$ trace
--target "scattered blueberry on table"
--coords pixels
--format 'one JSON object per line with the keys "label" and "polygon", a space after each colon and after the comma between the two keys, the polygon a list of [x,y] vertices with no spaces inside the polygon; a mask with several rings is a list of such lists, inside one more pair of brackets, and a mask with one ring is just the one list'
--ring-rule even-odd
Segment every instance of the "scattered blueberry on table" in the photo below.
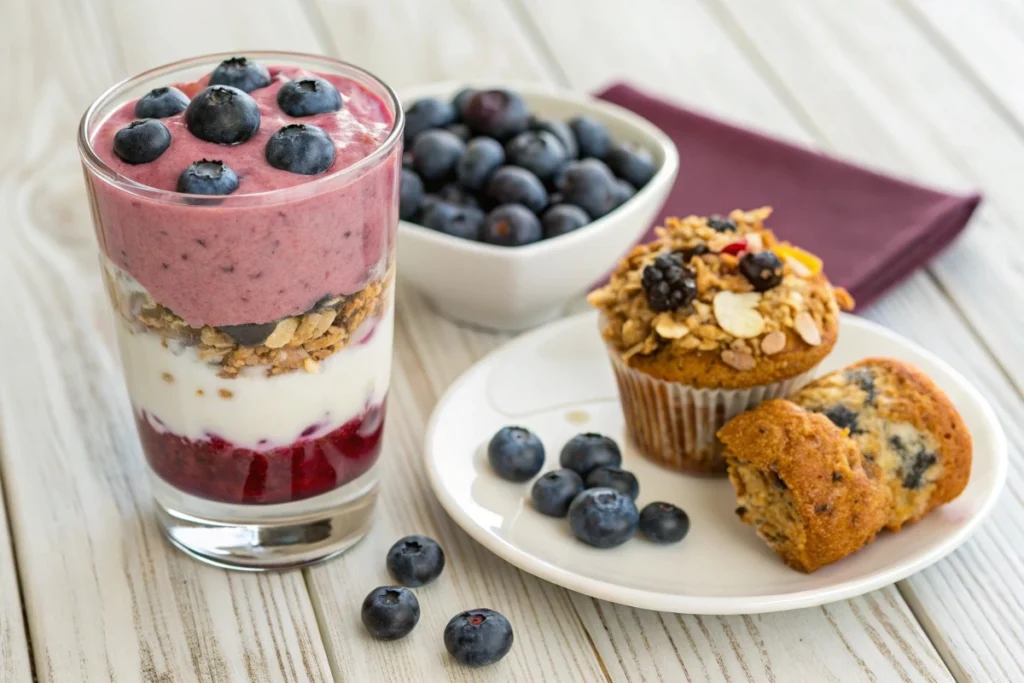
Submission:
{"label": "scattered blueberry on table", "polygon": [[511,649],[514,639],[512,627],[508,619],[496,611],[484,608],[464,611],[453,617],[444,629],[443,639],[447,651],[460,663],[469,666],[483,666],[492,664],[503,658]]}
{"label": "scattered blueberry on table", "polygon": [[502,427],[493,437],[488,444],[487,452],[490,465],[499,476],[509,481],[520,482],[528,481],[542,469],[545,457],[545,450],[539,438],[527,429],[515,426]]}
{"label": "scattered blueberry on table", "polygon": [[[521,246],[573,232],[604,216],[626,202],[652,178],[658,168],[651,151],[628,142],[614,140],[604,123],[585,115],[565,121],[533,115],[520,94],[510,90],[464,88],[449,101],[433,97],[419,99],[407,107],[404,136],[407,154],[403,161],[401,218],[447,234],[502,246]],[[449,222],[438,217],[453,215],[443,211],[428,222],[429,210],[439,202],[478,209],[485,213],[482,231],[451,229]],[[503,231],[500,226],[508,224],[508,205],[520,205],[533,215],[533,221],[516,216],[514,229]],[[499,226],[499,230],[488,230],[486,225]]]}
{"label": "scattered blueberry on table", "polygon": [[608,437],[597,433],[588,432],[576,435],[566,443],[560,454],[560,465],[564,468],[574,470],[585,479],[590,472],[599,467],[619,467],[622,462],[621,452],[615,441]]}
{"label": "scattered blueberry on table", "polygon": [[370,592],[363,601],[361,609],[361,618],[364,625],[371,635],[382,640],[396,640],[409,634],[420,620],[420,606],[414,594],[406,588],[398,586],[381,586]]}
{"label": "scattered blueberry on table", "polygon": [[432,582],[442,573],[445,565],[445,555],[439,544],[433,539],[419,535],[411,535],[401,539],[392,546],[387,554],[386,563],[388,571],[395,580],[404,586],[414,588],[423,586]]}

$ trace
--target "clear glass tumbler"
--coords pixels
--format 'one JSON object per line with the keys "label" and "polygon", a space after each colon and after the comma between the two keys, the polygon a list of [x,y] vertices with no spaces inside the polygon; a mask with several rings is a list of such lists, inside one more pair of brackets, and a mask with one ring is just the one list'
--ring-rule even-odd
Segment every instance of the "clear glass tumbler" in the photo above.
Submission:
{"label": "clear glass tumbler", "polygon": [[[161,526],[172,543],[195,557],[221,566],[258,570],[300,566],[335,556],[357,542],[370,528],[377,488],[376,464],[380,451],[392,355],[395,253],[404,116],[394,91],[371,74],[343,62],[307,55],[268,52],[247,54],[277,73],[315,72],[369,94],[383,121],[376,121],[376,138],[339,170],[288,181],[263,191],[216,196],[184,194],[128,178],[111,155],[111,125],[122,106],[155,88],[174,84],[191,96],[206,84],[200,80],[228,55],[208,55],[157,68],[113,86],[88,108],[80,124],[79,143],[105,280],[114,311],[121,358]],[[174,136],[167,154],[180,153],[194,141],[178,116],[163,120]],[[249,144],[254,165],[273,130],[260,131],[257,137],[224,152],[225,159]]]}

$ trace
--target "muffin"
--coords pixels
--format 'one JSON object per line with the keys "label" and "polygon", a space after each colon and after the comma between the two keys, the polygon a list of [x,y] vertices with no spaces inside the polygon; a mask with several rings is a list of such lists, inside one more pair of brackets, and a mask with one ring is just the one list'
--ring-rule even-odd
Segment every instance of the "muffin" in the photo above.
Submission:
{"label": "muffin", "polygon": [[881,479],[891,491],[892,501],[886,526],[897,532],[903,525],[920,519],[937,506],[952,500],[962,492],[969,479],[972,457],[972,441],[964,422],[947,396],[919,370],[906,363],[893,359],[871,358],[825,376],[806,386],[792,397],[792,401],[807,409],[823,415],[847,434],[865,459],[878,466]]}
{"label": "muffin", "polygon": [[607,285],[591,293],[588,301],[602,312],[601,329],[616,377],[629,433],[641,452],[651,459],[685,472],[723,474],[726,466],[714,433],[729,419],[767,399],[783,396],[803,385],[837,341],[840,308],[851,309],[854,302],[843,289],[831,287],[816,256],[780,241],[763,225],[772,210],[763,208],[752,211],[734,211],[727,217],[668,218],[652,242],[636,247],[618,266]]}
{"label": "muffin", "polygon": [[742,521],[755,527],[758,534],[789,566],[806,573],[845,557],[869,543],[886,524],[891,506],[891,491],[879,478],[876,465],[864,459],[855,443],[823,415],[811,412],[783,399],[773,399],[733,419],[719,431],[728,465],[728,473],[736,492],[738,504],[736,511]]}

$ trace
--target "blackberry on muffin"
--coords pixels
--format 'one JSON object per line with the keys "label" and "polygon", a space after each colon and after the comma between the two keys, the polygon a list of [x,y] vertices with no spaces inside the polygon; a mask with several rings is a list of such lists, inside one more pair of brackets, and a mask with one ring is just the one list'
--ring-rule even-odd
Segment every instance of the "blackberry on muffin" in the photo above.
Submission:
{"label": "blackberry on muffin", "polygon": [[791,400],[804,408],[821,414],[847,433],[865,459],[875,464],[892,494],[892,503],[887,522],[888,528],[897,532],[904,524],[919,520],[935,507],[956,498],[965,487],[969,478],[972,455],[971,438],[965,425],[949,398],[923,373],[907,363],[892,359],[870,358],[816,380],[794,395]]}
{"label": "blackberry on muffin", "polygon": [[869,543],[886,524],[891,506],[892,493],[880,478],[876,465],[864,459],[855,443],[825,417],[802,408],[785,399],[773,399],[733,419],[718,432],[728,464],[728,473],[737,494],[737,514],[743,522],[754,526],[759,536],[792,568],[809,573],[849,555]]}

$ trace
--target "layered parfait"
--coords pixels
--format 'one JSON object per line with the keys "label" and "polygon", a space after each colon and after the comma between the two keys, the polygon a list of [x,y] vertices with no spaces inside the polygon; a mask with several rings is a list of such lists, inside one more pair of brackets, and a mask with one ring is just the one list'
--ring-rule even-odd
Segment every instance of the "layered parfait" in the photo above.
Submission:
{"label": "layered parfait", "polygon": [[391,362],[394,256],[401,149],[396,107],[365,81],[347,74],[259,62],[240,57],[227,59],[194,81],[164,83],[139,97],[116,103],[84,134],[89,141],[85,167],[108,292],[117,311],[119,344],[140,438],[152,473],[174,492],[216,503],[256,505],[291,503],[330,492],[364,475],[379,455]]}

